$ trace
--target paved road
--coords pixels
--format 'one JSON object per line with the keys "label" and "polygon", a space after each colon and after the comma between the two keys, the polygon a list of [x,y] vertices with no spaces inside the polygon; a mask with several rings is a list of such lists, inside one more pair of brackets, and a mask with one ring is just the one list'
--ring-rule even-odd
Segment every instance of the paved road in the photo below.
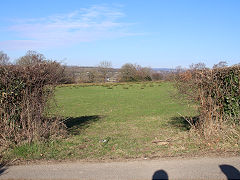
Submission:
{"label": "paved road", "polygon": [[162,179],[235,179],[240,179],[240,157],[232,157],[230,158],[203,158],[181,159],[170,159],[148,160],[125,162],[96,163],[84,163],[80,162],[37,165],[30,165],[12,166],[0,169],[0,179],[85,179],[98,180],[102,179],[107,180],[112,180],[116,179],[123,180]]}

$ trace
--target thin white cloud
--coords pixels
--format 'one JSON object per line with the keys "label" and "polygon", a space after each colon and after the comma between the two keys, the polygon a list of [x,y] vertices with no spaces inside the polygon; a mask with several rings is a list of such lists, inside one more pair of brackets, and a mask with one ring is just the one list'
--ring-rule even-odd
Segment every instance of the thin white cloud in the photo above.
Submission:
{"label": "thin white cloud", "polygon": [[43,48],[48,48],[60,46],[66,46],[82,42],[86,42],[98,40],[111,38],[115,38],[134,35],[136,34],[127,31],[128,27],[133,24],[121,22],[120,19],[126,15],[119,9],[107,6],[98,6],[96,5],[89,8],[83,8],[77,11],[71,12],[67,14],[61,14],[35,19],[19,19],[15,21],[15,23],[8,27],[8,30],[14,33],[18,38],[18,40],[8,40],[0,42],[0,47],[18,49],[26,48],[30,49]]}

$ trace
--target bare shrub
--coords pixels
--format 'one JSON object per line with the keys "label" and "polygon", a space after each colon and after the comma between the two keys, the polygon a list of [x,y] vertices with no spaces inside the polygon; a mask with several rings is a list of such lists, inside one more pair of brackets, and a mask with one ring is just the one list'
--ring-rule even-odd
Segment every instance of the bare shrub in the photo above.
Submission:
{"label": "bare shrub", "polygon": [[26,142],[31,143],[32,141],[39,140],[60,134],[63,129],[63,125],[60,123],[59,118],[52,118],[45,116],[48,109],[49,101],[53,96],[54,88],[58,83],[62,76],[62,70],[59,63],[47,61],[47,62],[36,63],[22,66],[18,65],[0,66],[0,102],[1,100],[0,109],[0,144],[3,146],[7,146],[13,143],[17,144]]}

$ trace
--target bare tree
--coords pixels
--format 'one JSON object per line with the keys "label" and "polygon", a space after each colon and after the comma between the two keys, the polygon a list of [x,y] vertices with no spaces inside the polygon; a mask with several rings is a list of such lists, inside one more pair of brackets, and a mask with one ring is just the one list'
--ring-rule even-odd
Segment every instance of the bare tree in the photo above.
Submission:
{"label": "bare tree", "polygon": [[31,50],[30,50],[28,51],[27,51],[26,55],[23,56],[18,59],[17,58],[16,64],[19,65],[28,65],[40,63],[46,61],[46,59],[43,54],[41,54]]}
{"label": "bare tree", "polygon": [[206,64],[201,62],[196,64],[192,64],[188,67],[192,70],[200,70],[207,69]]}
{"label": "bare tree", "polygon": [[138,72],[138,79],[141,81],[151,81],[152,79],[152,77],[151,76],[153,72],[152,69],[148,67],[144,67],[138,66],[138,70],[137,68]]}
{"label": "bare tree", "polygon": [[9,59],[10,59],[7,54],[2,51],[0,51],[0,65],[6,65],[10,64]]}
{"label": "bare tree", "polygon": [[219,68],[223,68],[228,66],[226,61],[221,61],[218,63],[213,65],[213,69]]}
{"label": "bare tree", "polygon": [[163,80],[163,73],[157,72],[153,72],[155,73],[152,73],[151,77],[153,81],[156,81]]}
{"label": "bare tree", "polygon": [[121,81],[150,81],[152,80],[151,76],[152,72],[151,68],[143,67],[139,66],[141,65],[127,63],[122,66],[120,70],[121,74]]}
{"label": "bare tree", "polygon": [[101,61],[98,66],[98,68],[97,68],[104,82],[108,81],[107,80],[108,74],[110,71],[112,67],[112,63],[109,61]]}
{"label": "bare tree", "polygon": [[[186,71],[186,69],[179,65],[180,66],[176,66],[174,72],[177,73],[181,73],[185,71]],[[191,66],[193,66],[192,64]]]}
{"label": "bare tree", "polygon": [[121,77],[120,81],[137,81],[136,76],[137,73],[137,69],[135,65],[128,63],[126,64],[125,64],[121,67],[120,71],[121,73]]}

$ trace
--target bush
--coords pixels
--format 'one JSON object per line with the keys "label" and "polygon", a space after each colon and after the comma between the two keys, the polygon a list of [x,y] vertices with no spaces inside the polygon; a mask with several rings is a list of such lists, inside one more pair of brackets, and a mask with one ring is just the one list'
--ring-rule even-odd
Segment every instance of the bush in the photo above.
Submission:
{"label": "bush", "polygon": [[64,126],[60,123],[58,118],[50,118],[46,116],[46,111],[49,106],[49,101],[53,96],[54,89],[60,80],[62,76],[63,71],[61,71],[60,64],[55,62],[44,62],[27,65],[22,66],[18,65],[0,66],[0,102],[1,100],[0,109],[0,145],[18,144],[22,142],[27,142],[31,143],[33,141],[38,140],[59,134]]}

